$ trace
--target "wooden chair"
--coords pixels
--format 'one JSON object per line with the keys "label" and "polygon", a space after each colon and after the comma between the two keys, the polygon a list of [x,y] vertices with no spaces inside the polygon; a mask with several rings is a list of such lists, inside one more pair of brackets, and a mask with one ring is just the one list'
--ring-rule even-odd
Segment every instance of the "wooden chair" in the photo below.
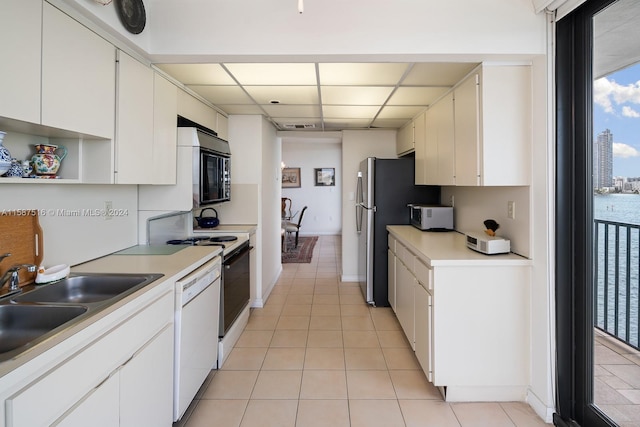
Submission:
{"label": "wooden chair", "polygon": [[291,219],[292,211],[292,201],[290,198],[282,197],[281,200],[281,216],[283,220],[287,220]]}
{"label": "wooden chair", "polygon": [[284,227],[287,234],[288,235],[295,232],[295,249],[298,246],[299,234],[300,229],[304,214],[308,206],[304,206],[299,215],[297,224],[289,221],[285,222]]}

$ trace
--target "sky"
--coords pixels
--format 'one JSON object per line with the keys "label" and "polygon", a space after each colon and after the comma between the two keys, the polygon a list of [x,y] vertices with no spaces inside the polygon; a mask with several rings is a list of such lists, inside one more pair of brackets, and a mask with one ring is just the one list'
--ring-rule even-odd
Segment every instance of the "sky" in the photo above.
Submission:
{"label": "sky", "polygon": [[640,63],[639,63],[594,81],[593,100],[594,98],[593,119],[594,142],[597,135],[606,129],[610,129],[613,136],[613,176],[640,177]]}

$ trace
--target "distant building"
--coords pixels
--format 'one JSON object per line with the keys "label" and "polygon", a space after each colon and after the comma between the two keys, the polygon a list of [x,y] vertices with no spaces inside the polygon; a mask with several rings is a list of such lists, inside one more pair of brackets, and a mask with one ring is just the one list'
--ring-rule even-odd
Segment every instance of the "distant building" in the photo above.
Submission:
{"label": "distant building", "polygon": [[594,188],[607,188],[613,186],[613,135],[609,129],[606,130],[598,134],[594,146]]}

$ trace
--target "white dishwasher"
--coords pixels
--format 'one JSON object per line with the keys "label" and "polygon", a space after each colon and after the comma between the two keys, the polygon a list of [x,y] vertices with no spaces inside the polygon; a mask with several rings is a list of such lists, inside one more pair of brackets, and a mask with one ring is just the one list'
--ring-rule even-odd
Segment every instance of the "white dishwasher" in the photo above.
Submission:
{"label": "white dishwasher", "polygon": [[217,256],[188,275],[176,282],[175,338],[174,383],[174,403],[173,408],[174,422],[181,418],[211,370],[217,367],[220,294],[221,258]]}

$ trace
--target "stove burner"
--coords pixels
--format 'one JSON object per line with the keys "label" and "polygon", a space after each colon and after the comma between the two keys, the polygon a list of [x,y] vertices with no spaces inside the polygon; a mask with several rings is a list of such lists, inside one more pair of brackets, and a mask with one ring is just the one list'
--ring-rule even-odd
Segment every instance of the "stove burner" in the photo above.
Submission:
{"label": "stove burner", "polygon": [[210,241],[215,242],[229,242],[237,240],[238,238],[237,236],[233,236],[229,235],[230,236],[215,236],[210,238]]}
{"label": "stove burner", "polygon": [[209,238],[207,237],[190,237],[192,238],[182,239],[175,239],[167,241],[166,243],[170,245],[197,245],[199,241],[200,242],[205,240],[209,240]]}

